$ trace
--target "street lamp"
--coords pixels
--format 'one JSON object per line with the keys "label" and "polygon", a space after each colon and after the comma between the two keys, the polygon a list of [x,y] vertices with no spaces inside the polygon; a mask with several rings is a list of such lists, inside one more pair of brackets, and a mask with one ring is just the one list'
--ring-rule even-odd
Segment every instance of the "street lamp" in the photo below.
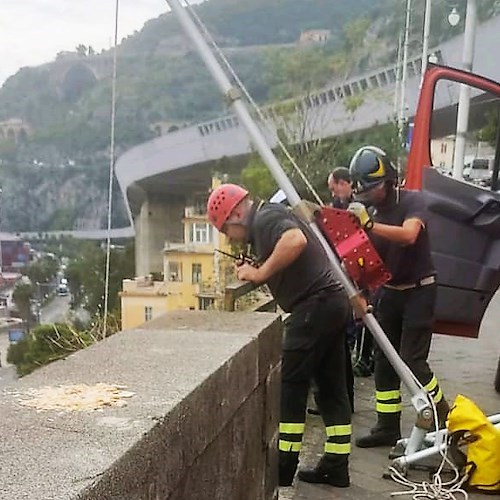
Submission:
{"label": "street lamp", "polygon": [[[460,90],[458,107],[456,137],[453,164],[453,178],[458,179],[463,179],[463,174],[465,150],[465,141],[468,128],[470,101],[470,87],[461,83]],[[475,35],[477,15],[476,0],[467,0],[467,7],[465,21],[464,41],[463,52],[463,69],[467,71],[472,71],[473,62]],[[452,17],[452,20],[457,22],[455,17],[459,16],[457,11],[456,15]],[[453,13],[454,8],[449,17],[449,21]]]}
{"label": "street lamp", "polygon": [[422,55],[421,86],[426,71],[429,59],[428,53],[429,47],[429,43],[431,20],[432,0],[426,0],[425,9],[424,20],[423,43],[422,51]]}
{"label": "street lamp", "polygon": [[456,7],[453,7],[453,8],[449,15],[448,16],[448,20],[449,24],[453,27],[457,26],[460,21],[460,16],[458,12]]}

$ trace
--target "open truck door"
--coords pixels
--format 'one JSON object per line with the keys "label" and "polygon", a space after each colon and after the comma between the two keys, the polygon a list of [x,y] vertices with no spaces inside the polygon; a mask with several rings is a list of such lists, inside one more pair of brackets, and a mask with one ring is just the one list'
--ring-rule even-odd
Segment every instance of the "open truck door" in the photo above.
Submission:
{"label": "open truck door", "polygon": [[[442,66],[430,66],[423,80],[408,160],[405,186],[410,189],[419,189],[425,193],[430,214],[429,231],[434,262],[437,270],[438,291],[435,332],[477,338],[482,318],[491,299],[500,285],[500,193],[498,183],[498,166],[500,158],[500,84],[477,75]],[[452,178],[458,99],[461,84],[469,85],[471,92],[469,130],[466,140],[466,158],[489,158],[491,167],[489,178],[478,181],[471,179],[459,180]]]}

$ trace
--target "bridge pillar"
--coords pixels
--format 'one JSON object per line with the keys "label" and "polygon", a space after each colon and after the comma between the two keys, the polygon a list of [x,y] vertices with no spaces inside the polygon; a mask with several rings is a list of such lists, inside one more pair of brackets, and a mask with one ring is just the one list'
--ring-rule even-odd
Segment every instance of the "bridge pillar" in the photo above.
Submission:
{"label": "bridge pillar", "polygon": [[163,251],[166,241],[173,243],[182,243],[184,239],[182,220],[184,216],[185,198],[181,196],[166,195],[161,197],[148,194],[142,204],[139,212],[135,219],[135,260],[136,276],[147,276],[150,272],[163,272]]}

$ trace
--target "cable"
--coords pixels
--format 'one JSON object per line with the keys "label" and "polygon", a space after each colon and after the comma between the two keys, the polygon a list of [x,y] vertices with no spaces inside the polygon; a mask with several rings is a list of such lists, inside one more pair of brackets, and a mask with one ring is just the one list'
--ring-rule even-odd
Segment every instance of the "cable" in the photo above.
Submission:
{"label": "cable", "polygon": [[[266,127],[267,131],[274,135],[277,131],[269,124],[268,120],[250,94],[241,80],[238,76],[202,21],[193,8],[189,0],[184,0],[189,12],[210,44],[233,78],[235,82],[255,111],[260,120]],[[309,181],[287,149],[285,145],[277,135],[277,141],[280,148],[288,160],[299,175],[320,206],[324,206],[323,202]]]}
{"label": "cable", "polygon": [[112,98],[111,111],[110,156],[109,173],[108,196],[107,230],[106,253],[105,285],[104,296],[104,312],[102,337],[105,338],[107,333],[107,325],[109,301],[110,260],[111,238],[111,222],[112,208],[113,180],[115,156],[115,133],[116,111],[116,91],[117,69],[118,26],[119,0],[116,0],[115,15],[114,45],[113,56]]}

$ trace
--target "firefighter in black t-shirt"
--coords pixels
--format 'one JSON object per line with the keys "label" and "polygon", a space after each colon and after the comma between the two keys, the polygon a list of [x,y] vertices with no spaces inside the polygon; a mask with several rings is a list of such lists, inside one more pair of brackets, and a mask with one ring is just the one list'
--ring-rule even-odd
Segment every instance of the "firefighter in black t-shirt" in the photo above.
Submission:
{"label": "firefighter in black t-shirt", "polygon": [[[390,281],[379,290],[376,308],[376,316],[382,328],[398,353],[432,397],[436,405],[440,425],[444,424],[449,408],[436,378],[427,362],[431,341],[437,287],[426,226],[427,222],[426,204],[422,193],[417,191],[401,190],[397,187],[397,171],[383,150],[367,145],[356,152],[350,163],[350,172],[354,184],[356,201],[347,209],[356,215],[368,233],[378,252],[392,276]],[[375,375],[377,423],[369,435],[357,439],[356,445],[365,448],[395,444],[400,437],[401,397],[399,377],[381,350],[377,347],[375,355]],[[365,205],[375,208],[371,217],[368,213]],[[431,426],[428,422],[416,422],[421,426]]]}
{"label": "firefighter in black t-shirt", "polygon": [[210,222],[233,242],[249,244],[258,265],[242,263],[236,268],[239,279],[259,284],[266,283],[280,307],[290,314],[285,321],[285,332],[283,340],[281,403],[279,450],[279,486],[291,486],[297,466],[304,429],[307,398],[310,385],[313,379],[317,386],[319,402],[327,436],[323,456],[315,468],[300,470],[298,475],[301,480],[343,487],[349,486],[348,458],[350,453],[351,413],[345,378],[345,334],[350,308],[345,292],[332,273],[332,267],[321,245],[308,226],[296,217],[283,205],[252,200],[245,189],[233,184],[223,184],[214,190],[209,197],[207,211]]}

